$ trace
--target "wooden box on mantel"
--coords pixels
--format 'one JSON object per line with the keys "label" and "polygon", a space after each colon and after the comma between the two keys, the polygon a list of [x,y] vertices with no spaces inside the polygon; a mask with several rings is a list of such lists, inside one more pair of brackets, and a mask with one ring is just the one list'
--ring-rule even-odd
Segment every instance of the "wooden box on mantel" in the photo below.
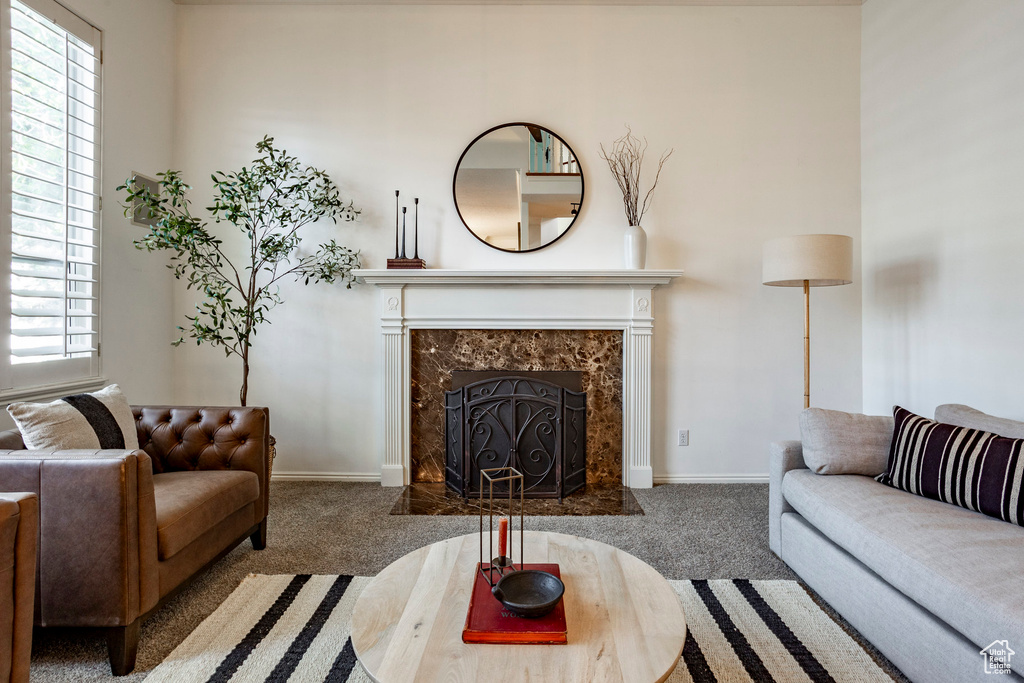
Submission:
{"label": "wooden box on mantel", "polygon": [[407,258],[403,259],[387,259],[387,269],[426,269],[425,261],[419,258],[413,259]]}

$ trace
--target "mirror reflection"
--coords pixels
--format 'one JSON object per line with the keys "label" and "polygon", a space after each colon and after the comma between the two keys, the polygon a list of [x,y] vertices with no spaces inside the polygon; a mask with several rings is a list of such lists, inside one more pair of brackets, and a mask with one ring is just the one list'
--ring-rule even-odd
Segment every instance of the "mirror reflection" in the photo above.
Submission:
{"label": "mirror reflection", "polygon": [[465,150],[456,168],[453,188],[456,207],[462,221],[477,238],[494,248],[512,252],[528,252],[547,246],[563,235],[575,220],[582,205],[584,184],[578,161],[573,151],[561,138],[541,126],[524,123],[513,123],[496,127],[477,137]]}

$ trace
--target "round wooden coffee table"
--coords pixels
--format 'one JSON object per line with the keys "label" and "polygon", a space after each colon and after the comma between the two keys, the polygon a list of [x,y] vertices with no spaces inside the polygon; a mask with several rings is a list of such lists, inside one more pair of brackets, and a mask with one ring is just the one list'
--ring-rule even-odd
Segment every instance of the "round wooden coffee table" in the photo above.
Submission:
{"label": "round wooden coffee table", "polygon": [[558,563],[565,588],[564,599],[568,632],[568,645],[504,645],[464,644],[461,639],[479,554],[477,533],[454,538],[415,550],[387,567],[367,585],[354,606],[351,637],[356,655],[370,677],[379,683],[444,680],[450,682],[521,681],[558,683],[600,681],[659,682],[669,677],[679,660],[686,634],[685,618],[678,597],[667,581],[654,569],[636,557],[603,543],[574,536],[545,532],[525,532],[525,557],[526,563]]}

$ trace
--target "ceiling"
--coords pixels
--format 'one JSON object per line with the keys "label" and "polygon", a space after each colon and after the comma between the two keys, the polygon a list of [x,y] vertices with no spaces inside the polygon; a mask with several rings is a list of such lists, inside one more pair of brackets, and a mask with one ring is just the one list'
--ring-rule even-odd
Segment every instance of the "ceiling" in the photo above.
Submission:
{"label": "ceiling", "polygon": [[174,0],[176,4],[191,5],[404,5],[595,5],[654,5],[677,6],[816,6],[861,5],[866,0]]}

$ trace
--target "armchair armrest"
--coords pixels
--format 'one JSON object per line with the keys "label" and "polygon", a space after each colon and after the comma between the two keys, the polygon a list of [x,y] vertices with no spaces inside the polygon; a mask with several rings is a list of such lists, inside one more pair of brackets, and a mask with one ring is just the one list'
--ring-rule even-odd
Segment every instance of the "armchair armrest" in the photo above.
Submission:
{"label": "armchair armrest", "polygon": [[258,518],[263,519],[267,515],[269,495],[269,408],[261,407],[133,406],[140,446],[152,458],[154,472],[227,469],[251,471],[257,475],[261,494],[257,506]]}
{"label": "armchair armrest", "polygon": [[35,451],[0,451],[0,491],[30,491],[38,495],[40,516],[36,623],[41,626],[125,626],[156,605],[158,594],[156,517],[152,472],[149,456],[142,451],[100,450]]}
{"label": "armchair armrest", "polygon": [[785,500],[782,489],[783,478],[788,471],[807,468],[803,458],[801,441],[783,441],[771,443],[770,448],[769,477],[769,539],[770,549],[778,555],[781,551],[781,518],[784,513],[794,510]]}
{"label": "armchair armrest", "polygon": [[0,680],[16,683],[28,683],[33,623],[39,512],[37,497],[31,493],[0,494]]}

